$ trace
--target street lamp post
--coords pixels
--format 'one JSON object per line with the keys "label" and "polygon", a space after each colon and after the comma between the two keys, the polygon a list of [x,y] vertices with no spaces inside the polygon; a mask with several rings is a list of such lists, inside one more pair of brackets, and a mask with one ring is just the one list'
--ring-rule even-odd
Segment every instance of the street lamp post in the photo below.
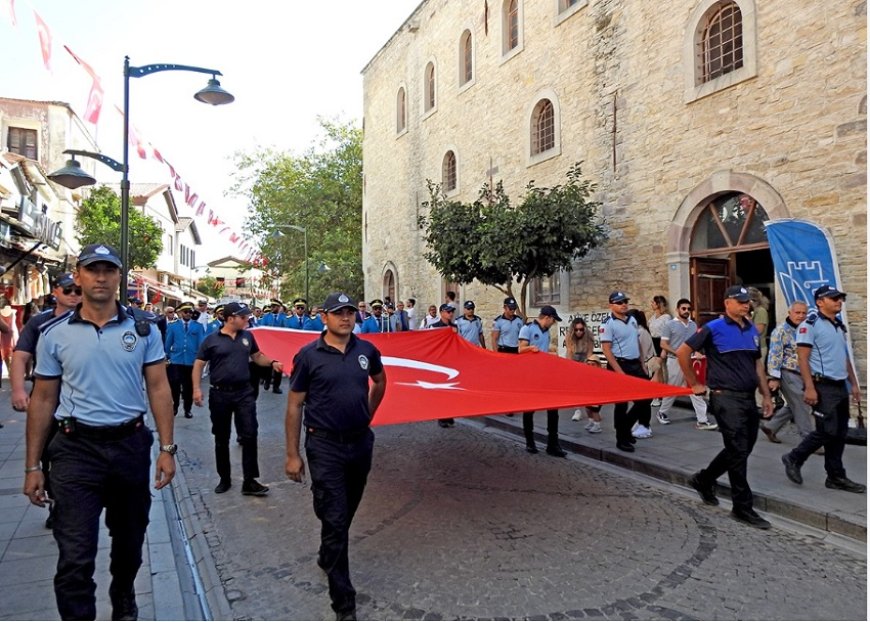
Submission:
{"label": "street lamp post", "polygon": [[305,298],[307,302],[309,299],[309,258],[308,251],[307,228],[299,225],[288,224],[286,225],[276,225],[275,229],[289,228],[303,233],[303,238],[305,262]]}

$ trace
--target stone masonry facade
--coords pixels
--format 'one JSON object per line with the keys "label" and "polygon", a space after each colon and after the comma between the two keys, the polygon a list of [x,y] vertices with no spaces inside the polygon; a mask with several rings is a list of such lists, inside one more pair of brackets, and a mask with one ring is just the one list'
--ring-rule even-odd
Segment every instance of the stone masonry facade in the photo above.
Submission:
{"label": "stone masonry facade", "polygon": [[[540,187],[560,183],[571,164],[582,160],[584,176],[595,182],[610,240],[562,275],[558,309],[564,316],[605,311],[609,291],[624,288],[644,310],[653,295],[663,293],[672,301],[690,294],[690,241],[692,229],[705,205],[726,192],[750,194],[772,218],[790,217],[813,221],[831,231],[848,303],[848,317],[860,376],[866,373],[867,308],[866,81],[866,2],[854,0],[795,0],[789,3],[735,0],[743,16],[744,67],[709,84],[696,84],[693,41],[702,20],[727,0],[667,0],[660,2],[631,2],[624,0],[518,0],[519,44],[505,53],[509,0],[424,0],[364,69],[364,156],[363,261],[367,299],[384,296],[385,277],[392,272],[398,298],[416,297],[419,307],[443,301],[444,282],[424,258],[425,245],[416,223],[427,197],[426,179],[441,182],[444,154],[453,150],[457,161],[457,187],[451,198],[473,201],[484,182],[501,180],[516,200],[531,179]],[[534,158],[529,155],[532,110],[543,97],[552,100],[555,112],[556,147]],[[459,288],[460,300],[475,299],[478,314],[488,320],[501,312],[501,292],[472,283]],[[462,38],[466,30],[472,34],[473,79],[462,85]],[[435,69],[435,106],[426,110],[424,74],[430,62]],[[404,90],[407,110],[404,129],[397,131],[397,95]],[[785,304],[778,304],[777,319],[785,317]]]}

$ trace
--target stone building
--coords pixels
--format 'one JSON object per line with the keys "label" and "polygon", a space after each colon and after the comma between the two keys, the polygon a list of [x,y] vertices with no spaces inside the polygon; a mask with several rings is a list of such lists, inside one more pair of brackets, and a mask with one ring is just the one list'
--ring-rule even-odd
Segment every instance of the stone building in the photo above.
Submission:
{"label": "stone building", "polygon": [[[584,176],[596,183],[610,240],[568,271],[534,283],[528,302],[530,309],[552,303],[566,317],[585,313],[593,320],[606,309],[608,291],[626,289],[637,306],[647,310],[652,296],[691,297],[701,313],[718,309],[726,282],[758,286],[773,302],[772,318],[785,316],[762,221],[794,217],[813,221],[830,231],[834,240],[860,373],[866,369],[867,288],[866,241],[866,2],[854,0],[796,0],[788,3],[751,0],[665,0],[657,3],[614,0],[424,0],[364,69],[364,268],[367,297],[415,297],[421,306],[441,301],[448,286],[428,264],[417,220],[427,196],[426,179],[441,183],[449,196],[471,202],[487,180],[501,181],[516,200],[531,179],[540,187],[560,183],[571,164],[582,160]],[[479,314],[489,319],[499,313],[502,294],[473,283],[460,288],[460,299],[475,298]]]}

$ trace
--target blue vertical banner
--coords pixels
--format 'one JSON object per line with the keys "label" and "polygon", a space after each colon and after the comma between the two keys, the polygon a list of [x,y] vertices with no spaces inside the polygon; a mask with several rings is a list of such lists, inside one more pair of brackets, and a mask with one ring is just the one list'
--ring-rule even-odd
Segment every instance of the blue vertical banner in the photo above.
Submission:
{"label": "blue vertical banner", "polygon": [[773,261],[776,279],[788,306],[797,301],[806,302],[811,308],[815,308],[813,291],[824,284],[835,286],[842,290],[833,242],[828,232],[813,222],[795,219],[778,219],[765,222],[767,236]]}

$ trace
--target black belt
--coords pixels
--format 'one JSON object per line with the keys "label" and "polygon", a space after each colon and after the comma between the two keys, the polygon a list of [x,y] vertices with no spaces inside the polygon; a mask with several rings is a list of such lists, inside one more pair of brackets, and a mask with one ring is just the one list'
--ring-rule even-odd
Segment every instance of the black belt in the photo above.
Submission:
{"label": "black belt", "polygon": [[336,432],[324,429],[310,427],[306,427],[306,431],[308,435],[319,438],[323,438],[334,442],[345,443],[351,443],[360,439],[369,431],[368,427],[362,429],[349,432]]}
{"label": "black belt", "polygon": [[211,389],[223,392],[233,392],[242,390],[251,386],[249,382],[243,382],[245,383],[221,384],[211,384]]}
{"label": "black belt", "polygon": [[144,416],[140,415],[132,420],[116,426],[94,426],[85,424],[74,418],[65,418],[57,422],[61,433],[70,436],[77,435],[88,439],[109,441],[122,439],[128,437],[140,429],[144,424]]}
{"label": "black belt", "polygon": [[641,359],[637,358],[628,358],[616,357],[616,361],[620,363],[627,362],[635,362],[639,363]]}
{"label": "black belt", "polygon": [[727,396],[755,400],[755,391],[737,391],[725,389],[711,389],[711,393]]}
{"label": "black belt", "polygon": [[818,374],[813,374],[812,376],[814,383],[826,384],[838,386],[844,386],[846,382],[845,378],[840,380],[831,378]]}
{"label": "black belt", "polygon": [[499,345],[497,348],[498,352],[505,353],[518,353],[518,346],[513,346]]}

